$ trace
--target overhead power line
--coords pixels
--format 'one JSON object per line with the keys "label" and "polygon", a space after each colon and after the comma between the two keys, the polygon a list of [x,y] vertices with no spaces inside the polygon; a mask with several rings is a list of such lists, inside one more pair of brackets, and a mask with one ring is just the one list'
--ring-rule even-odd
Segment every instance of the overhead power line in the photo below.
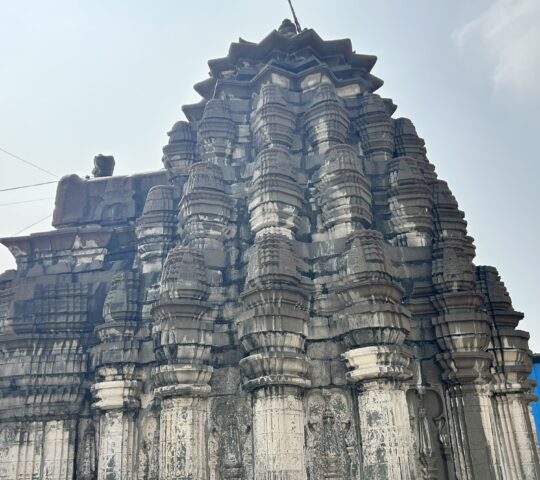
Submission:
{"label": "overhead power line", "polygon": [[49,182],[45,182],[32,184],[14,187],[7,188],[3,189],[0,189],[0,192],[10,191],[15,190],[28,188],[38,186],[52,184],[59,183],[56,181],[51,181]]}
{"label": "overhead power line", "polygon": [[15,233],[12,234],[13,237],[18,235],[26,231],[32,227],[46,220],[51,217],[52,217],[52,214],[48,214],[47,216],[31,224]]}
{"label": "overhead power line", "polygon": [[58,179],[60,179],[61,178],[57,175],[31,162],[0,147],[0,151],[20,161],[37,169],[54,177]]}
{"label": "overhead power line", "polygon": [[28,200],[22,201],[13,202],[5,203],[0,204],[0,207],[16,205],[23,204],[31,203],[41,201],[50,200],[54,198],[55,197],[47,197],[45,198],[41,198]]}

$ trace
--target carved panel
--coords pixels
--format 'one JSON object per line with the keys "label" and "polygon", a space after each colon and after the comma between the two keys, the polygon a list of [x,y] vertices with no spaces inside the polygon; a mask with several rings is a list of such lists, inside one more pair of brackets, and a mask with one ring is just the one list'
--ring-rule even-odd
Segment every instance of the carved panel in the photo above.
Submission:
{"label": "carved panel", "polygon": [[210,480],[241,479],[253,479],[252,446],[252,411],[250,401],[246,396],[226,396],[214,398],[211,403],[209,453]]}
{"label": "carved panel", "polygon": [[447,422],[444,412],[442,400],[438,393],[432,390],[423,391],[420,395],[417,391],[410,390],[407,394],[411,425],[415,440],[415,452],[420,466],[419,471],[422,479],[429,480],[448,479],[447,462],[450,458],[450,442],[448,437]]}
{"label": "carved panel", "polygon": [[348,480],[360,480],[360,459],[352,400],[349,392],[341,389],[332,389],[330,390],[312,390],[305,396],[307,422],[306,435],[308,466],[308,480],[316,480],[326,478]]}

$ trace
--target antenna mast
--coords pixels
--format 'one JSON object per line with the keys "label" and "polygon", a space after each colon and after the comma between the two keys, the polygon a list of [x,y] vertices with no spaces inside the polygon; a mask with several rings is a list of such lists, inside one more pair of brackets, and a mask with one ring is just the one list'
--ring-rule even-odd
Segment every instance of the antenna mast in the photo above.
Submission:
{"label": "antenna mast", "polygon": [[292,0],[288,0],[288,1],[293,17],[296,28],[298,34],[301,33],[302,30],[299,22],[295,12],[294,8],[292,4]]}

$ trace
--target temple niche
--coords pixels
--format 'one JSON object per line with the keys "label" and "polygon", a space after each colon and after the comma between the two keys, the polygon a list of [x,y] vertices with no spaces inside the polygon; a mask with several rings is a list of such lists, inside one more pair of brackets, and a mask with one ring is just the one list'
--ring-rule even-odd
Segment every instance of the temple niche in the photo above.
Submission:
{"label": "temple niche", "polygon": [[163,151],[163,169],[129,176],[113,176],[114,158],[97,155],[93,177],[64,176],[58,186],[52,231],[2,240],[16,258],[18,269],[0,275],[0,480],[430,480],[540,480],[537,444],[529,413],[531,356],[527,333],[517,329],[523,315],[515,311],[497,269],[473,264],[475,251],[464,217],[447,184],[438,178],[411,120],[395,117],[396,104],[374,92],[384,83],[371,73],[377,58],[355,53],[349,40],[324,41],[311,28],[300,32],[287,20],[258,44],[242,40],[231,45],[227,56],[209,61],[210,77],[194,86],[202,101],[182,107],[187,119],[174,123]]}

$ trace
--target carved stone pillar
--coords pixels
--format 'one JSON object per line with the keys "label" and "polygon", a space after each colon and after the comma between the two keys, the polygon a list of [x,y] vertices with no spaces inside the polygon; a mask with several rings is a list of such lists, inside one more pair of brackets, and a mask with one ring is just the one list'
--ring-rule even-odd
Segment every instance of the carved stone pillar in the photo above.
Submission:
{"label": "carved stone pillar", "polygon": [[400,304],[402,291],[388,273],[389,267],[384,251],[382,234],[371,230],[363,230],[350,235],[336,292],[346,306],[337,316],[338,323],[344,334],[344,342],[350,348],[343,356],[349,368],[348,379],[357,386],[359,417],[362,442],[362,454],[363,474],[366,479],[417,479],[415,457],[412,448],[413,439],[409,416],[404,381],[412,377],[409,367],[413,353],[403,343],[410,329],[409,322],[410,314]]}
{"label": "carved stone pillar", "polygon": [[493,414],[489,386],[489,370],[491,363],[491,355],[486,351],[490,338],[490,325],[488,317],[483,311],[483,296],[474,290],[474,274],[468,254],[469,247],[465,240],[453,238],[439,242],[434,250],[433,271],[433,282],[439,294],[431,299],[439,314],[433,321],[438,344],[442,351],[437,358],[443,369],[443,379],[447,386],[446,399],[452,445],[458,473],[463,479],[504,478],[498,468],[494,467],[498,455],[493,428]]}
{"label": "carved stone pillar", "polygon": [[387,224],[388,220],[388,171],[389,163],[393,157],[395,149],[394,126],[391,116],[396,107],[391,100],[382,98],[378,94],[366,93],[360,99],[359,109],[355,123],[360,143],[365,159],[365,172],[370,181],[374,216],[373,221],[374,228],[386,232],[389,228]]}
{"label": "carved stone pillar", "polygon": [[248,277],[248,286],[241,296],[246,309],[239,324],[239,337],[249,355],[239,363],[246,379],[244,387],[253,392],[254,405],[253,415],[255,474],[255,480],[279,480],[306,479],[304,444],[304,415],[302,397],[302,390],[309,385],[307,360],[304,352],[307,327],[306,297],[300,288],[296,285],[299,281],[295,258],[289,241],[286,237],[266,235],[255,246],[254,256],[250,261],[252,273]]}
{"label": "carved stone pillar", "polygon": [[160,467],[160,478],[180,480],[198,479],[202,480],[207,478],[206,459],[206,433],[205,435],[207,416],[205,398],[194,396],[175,396],[163,399],[161,404],[160,427],[160,455],[159,459]]}
{"label": "carved stone pillar", "polygon": [[160,185],[151,188],[148,193],[142,215],[136,220],[136,234],[138,242],[138,259],[140,266],[141,273],[158,272],[162,269],[167,253],[172,245],[176,227],[176,218],[174,195],[173,187]]}
{"label": "carved stone pillar", "polygon": [[236,131],[235,124],[231,112],[229,102],[217,98],[213,98],[206,103],[203,115],[197,131],[199,151],[202,161],[208,161],[220,165],[225,165],[232,155]]}
{"label": "carved stone pillar", "polygon": [[208,365],[212,340],[213,322],[204,316],[209,307],[204,300],[207,294],[206,269],[202,255],[197,249],[179,246],[170,251],[165,264],[161,281],[159,299],[152,309],[154,321],[153,333],[156,358],[159,364],[153,372],[155,397],[161,398],[160,427],[160,480],[207,480],[206,429],[207,395],[210,391],[209,381],[212,373],[212,367]]}
{"label": "carved stone pillar", "polygon": [[317,200],[320,210],[322,227],[329,232],[331,238],[345,237],[357,229],[369,228],[372,219],[371,208],[371,198],[370,187],[362,170],[361,160],[352,147],[344,144],[339,144],[331,147],[325,152],[325,162],[318,172],[314,175],[313,180],[317,190]]}
{"label": "carved stone pillar", "polygon": [[139,381],[125,379],[132,376],[132,372],[126,372],[125,366],[122,373],[118,369],[103,367],[99,369],[99,373],[103,380],[93,385],[93,393],[97,400],[94,406],[103,412],[100,417],[98,452],[98,480],[130,480],[134,478],[136,470],[137,440],[136,415],[140,404],[138,399],[139,393]]}
{"label": "carved stone pillar", "polygon": [[336,93],[333,83],[321,83],[316,90],[312,101],[307,111],[304,116],[304,123],[308,140],[315,152],[325,154],[332,145],[341,144],[345,144],[348,138],[349,128],[349,118],[347,112],[339,100]]}
{"label": "carved stone pillar", "polygon": [[533,425],[531,423],[528,406],[531,387],[528,377],[532,366],[532,357],[528,345],[529,333],[515,329],[523,315],[513,309],[510,297],[495,268],[486,266],[480,266],[475,269],[477,282],[484,296],[484,305],[492,320],[491,342],[488,350],[493,358],[492,372],[494,381],[492,386],[495,415],[495,431],[500,453],[499,463],[505,479],[537,479],[539,468],[538,452]]}
{"label": "carved stone pillar", "polygon": [[359,419],[362,442],[362,456],[363,474],[365,478],[399,480],[406,479],[415,480],[415,460],[412,448],[412,434],[407,404],[405,388],[401,381],[410,378],[411,374],[408,368],[412,354],[405,346],[373,346],[350,350],[343,355],[350,369],[349,378],[351,382],[357,382]]}
{"label": "carved stone pillar", "polygon": [[302,195],[289,155],[295,123],[294,115],[283,98],[283,91],[275,85],[264,85],[261,90],[259,101],[252,118],[252,125],[257,145],[261,149],[257,158],[258,166],[249,189],[248,209],[250,214],[250,225],[256,241],[249,252],[246,284],[241,296],[244,309],[238,325],[238,336],[248,356],[241,360],[240,366],[245,377],[244,388],[253,393],[254,480],[304,480],[307,476],[305,455],[303,389],[309,385],[308,364],[305,353],[305,339],[307,335],[307,299],[300,272],[301,264],[295,254],[292,242],[298,227],[296,223],[302,202]]}
{"label": "carved stone pillar", "polygon": [[101,342],[92,350],[93,362],[96,369],[96,382],[91,388],[96,401],[93,405],[100,413],[98,443],[98,480],[129,480],[134,478],[137,452],[137,437],[136,418],[140,402],[140,383],[136,375],[136,367],[138,359],[139,342],[134,339],[137,330],[138,306],[137,297],[138,277],[137,272],[120,272],[113,277],[105,302],[103,311],[104,323],[96,327],[96,332]]}
{"label": "carved stone pillar", "polygon": [[301,391],[297,388],[284,386],[268,386],[254,391],[254,416],[253,431],[255,458],[255,480],[276,478],[285,480],[300,479],[305,478],[306,470],[304,451],[304,409]]}
{"label": "carved stone pillar", "polygon": [[173,125],[172,130],[168,132],[169,140],[168,144],[163,149],[163,155],[162,159],[164,166],[168,172],[170,181],[180,195],[183,186],[188,177],[189,169],[196,159],[197,149],[196,137],[191,124],[185,121],[178,121]]}
{"label": "carved stone pillar", "polygon": [[390,226],[393,237],[393,244],[407,246],[418,247],[431,245],[433,228],[432,207],[432,194],[424,175],[422,162],[410,157],[396,157],[389,164],[389,196]]}

